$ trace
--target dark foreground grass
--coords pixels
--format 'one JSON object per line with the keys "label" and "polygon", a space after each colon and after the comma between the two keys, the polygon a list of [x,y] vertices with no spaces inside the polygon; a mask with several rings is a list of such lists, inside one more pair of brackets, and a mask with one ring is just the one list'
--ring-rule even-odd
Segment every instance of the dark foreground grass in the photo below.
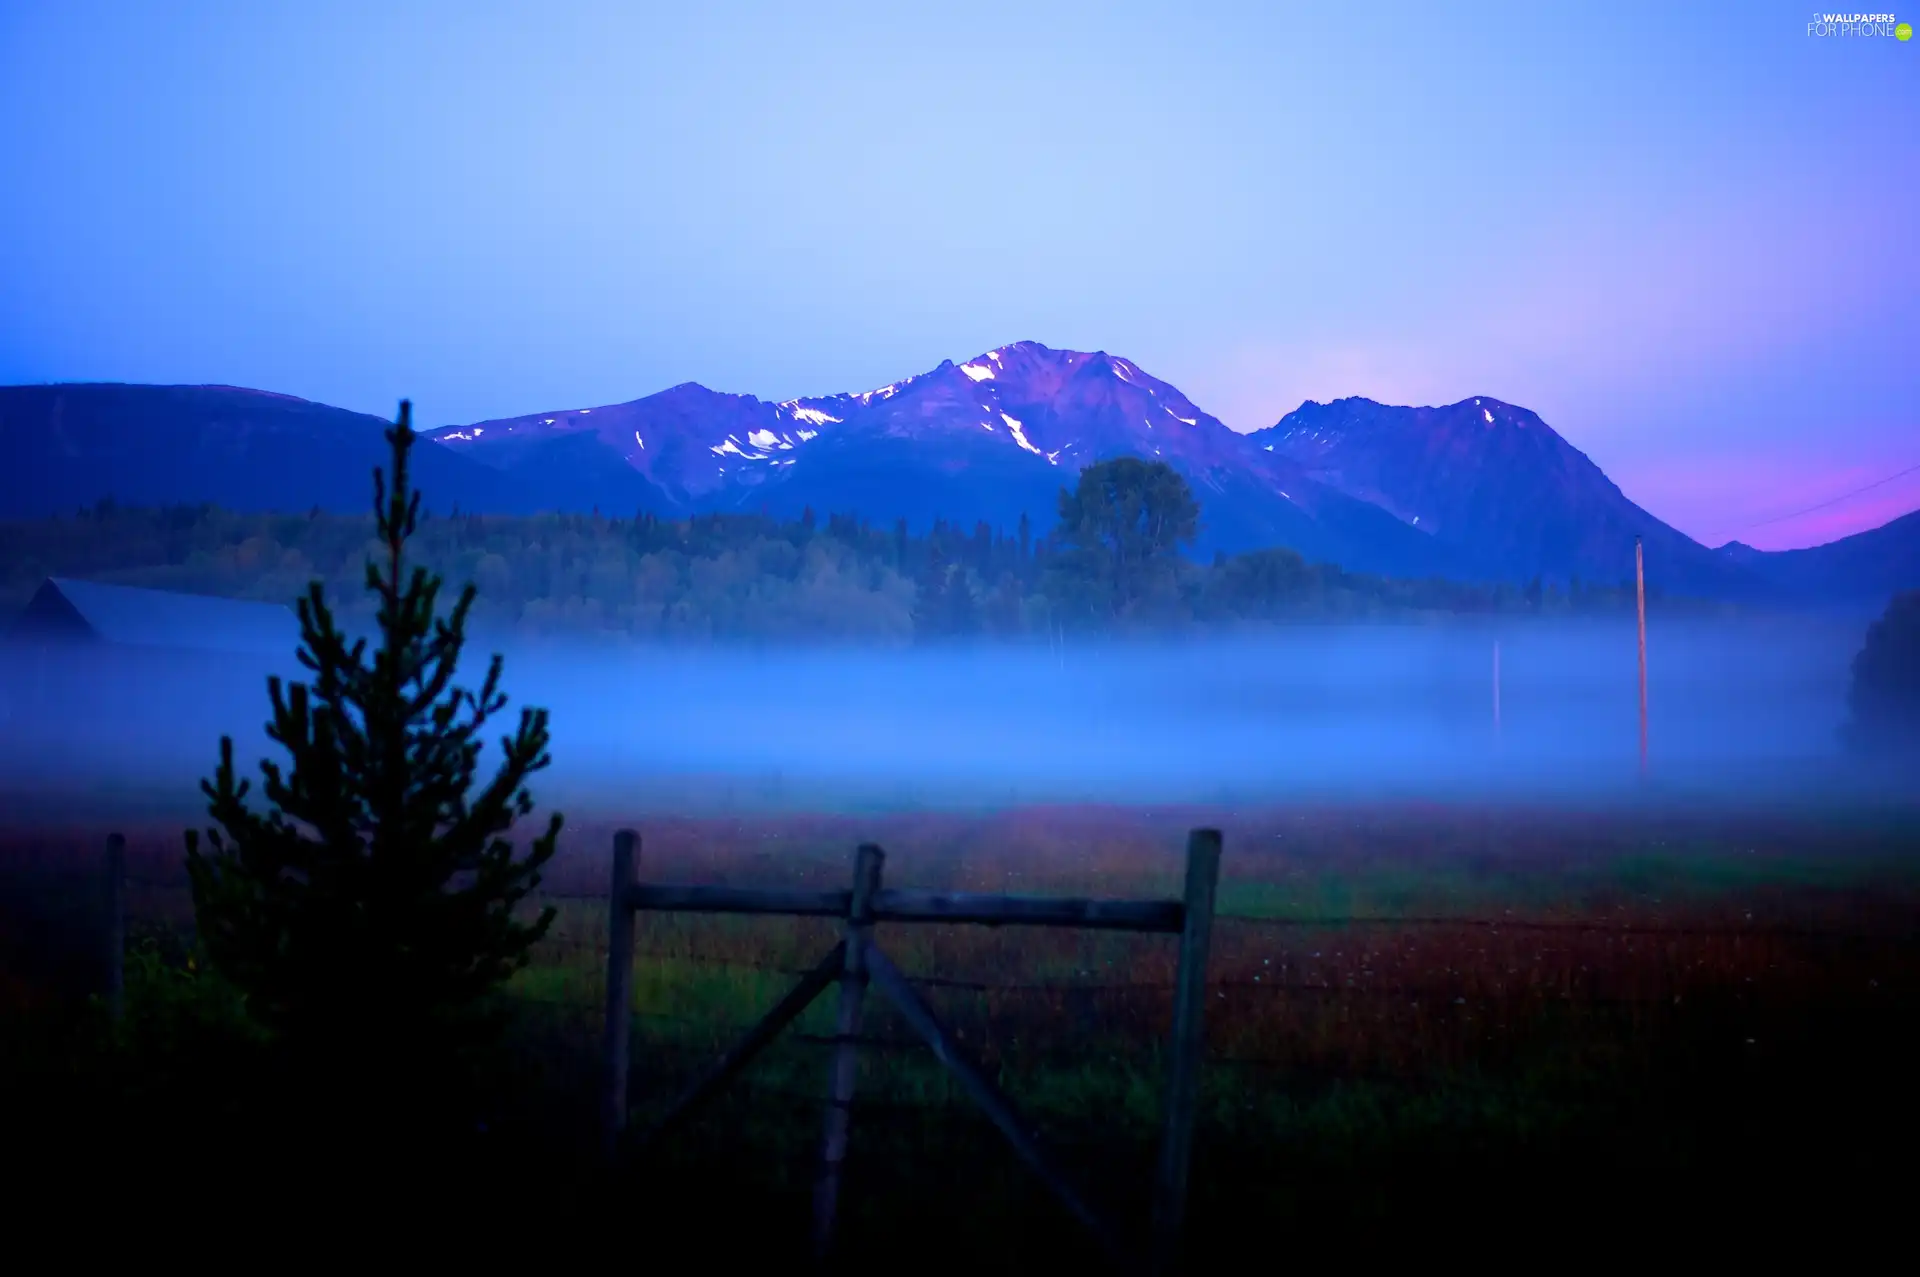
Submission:
{"label": "dark foreground grass", "polygon": [[[1564,1257],[1620,1245],[1650,1256],[1689,1242],[1739,1249],[1789,1236],[1858,1243],[1902,1219],[1917,1121],[1912,1082],[1920,1007],[1920,867],[1913,825],[1900,819],[1407,809],[1227,812],[1089,810],[744,821],[639,820],[646,878],[837,887],[861,838],[883,843],[893,884],[1127,896],[1173,894],[1186,827],[1219,823],[1228,836],[1190,1229],[1195,1263],[1206,1272],[1384,1250],[1494,1254],[1537,1243]],[[280,1185],[415,1204],[496,1199],[509,1175],[535,1194],[528,1225],[576,1239],[619,1219],[639,1255],[792,1264],[802,1252],[826,1067],[830,998],[697,1120],[613,1173],[592,1157],[603,954],[607,824],[573,828],[548,883],[560,920],[536,963],[508,991],[513,1031],[440,1108],[360,1122],[327,1102],[339,1086],[277,1059],[208,976],[187,966],[185,904],[170,830],[134,833],[139,955],[130,972],[129,1019],[113,1039],[86,1006],[47,991],[84,986],[85,951],[56,962],[59,939],[86,934],[87,859],[102,832],[79,828],[16,839],[14,917],[30,881],[42,888],[41,930],[18,927],[2,1068],[7,1145],[40,1187],[85,1191],[108,1168],[148,1202],[186,1189],[230,1201]],[[1168,939],[1051,931],[889,927],[879,940],[1033,1121],[1070,1175],[1134,1237],[1145,1228],[1174,952]],[[845,1257],[857,1267],[1035,1271],[1096,1256],[891,1012],[877,1005],[868,1024],[845,1202]],[[832,925],[814,920],[643,917],[635,996],[634,1121],[642,1126],[834,942]]]}

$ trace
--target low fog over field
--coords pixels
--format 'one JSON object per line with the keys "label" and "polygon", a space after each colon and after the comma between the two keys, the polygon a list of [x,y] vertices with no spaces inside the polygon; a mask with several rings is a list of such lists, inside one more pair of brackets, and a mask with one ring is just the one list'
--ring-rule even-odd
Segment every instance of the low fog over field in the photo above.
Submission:
{"label": "low fog over field", "polygon": [[[1599,622],[1297,628],[1215,641],[897,650],[508,646],[505,685],[513,702],[551,708],[555,766],[536,782],[536,797],[580,811],[1100,801],[1260,801],[1298,797],[1602,797],[1634,788],[1638,745],[1635,635],[1631,619]],[[1863,623],[1835,618],[1655,625],[1649,649],[1652,771],[1662,792],[1724,797],[1812,796],[1849,780],[1835,739]],[[83,791],[106,801],[195,803],[195,779],[212,771],[220,732],[231,731],[249,768],[265,749],[265,661],[220,657],[177,666],[105,648],[86,653],[7,655],[5,767],[10,795]],[[477,681],[489,642],[470,645],[468,678]],[[1500,726],[1494,718],[1494,642],[1500,643]]]}

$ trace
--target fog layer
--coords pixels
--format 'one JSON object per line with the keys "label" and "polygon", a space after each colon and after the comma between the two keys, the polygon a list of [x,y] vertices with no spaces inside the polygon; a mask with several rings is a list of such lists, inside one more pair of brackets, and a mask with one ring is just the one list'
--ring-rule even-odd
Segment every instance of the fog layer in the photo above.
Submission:
{"label": "fog layer", "polygon": [[[535,784],[538,798],[583,810],[789,808],[1067,801],[1258,801],[1334,797],[1604,797],[1638,790],[1638,664],[1633,623],[1607,622],[1436,626],[1299,627],[1256,636],[1189,642],[909,650],[542,647],[509,648],[504,683],[513,704],[545,705],[552,713],[554,767]],[[265,750],[267,667],[299,672],[287,662],[170,658],[101,648],[6,655],[4,695],[6,791],[197,803],[196,779],[212,772],[220,733],[232,733],[249,772]],[[1666,791],[1731,798],[1815,794],[1852,779],[1838,748],[1850,663],[1864,627],[1852,621],[1801,619],[1656,625],[1648,650],[1651,778]],[[463,677],[477,683],[491,644],[470,651]]]}

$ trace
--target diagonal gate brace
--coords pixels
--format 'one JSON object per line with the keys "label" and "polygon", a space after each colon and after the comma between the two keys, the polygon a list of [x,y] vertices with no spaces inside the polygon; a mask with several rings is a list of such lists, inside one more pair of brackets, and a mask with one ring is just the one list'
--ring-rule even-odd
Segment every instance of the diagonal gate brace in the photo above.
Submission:
{"label": "diagonal gate brace", "polygon": [[1085,1226],[1115,1262],[1128,1269],[1136,1263],[1105,1223],[1052,1166],[1007,1096],[961,1050],[930,1007],[896,966],[871,942],[865,949],[870,980],[895,1006],[972,1099],[1007,1139],[1018,1155],[1079,1222]]}
{"label": "diagonal gate brace", "polygon": [[674,1128],[738,1074],[840,976],[844,964],[845,942],[838,943],[784,998],[744,1035],[740,1041],[684,1092],[667,1113],[645,1130],[636,1142],[642,1149]]}

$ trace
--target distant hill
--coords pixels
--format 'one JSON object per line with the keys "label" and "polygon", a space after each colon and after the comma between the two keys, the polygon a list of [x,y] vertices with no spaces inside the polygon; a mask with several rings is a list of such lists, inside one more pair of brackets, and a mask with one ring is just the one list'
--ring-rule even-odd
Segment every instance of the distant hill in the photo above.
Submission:
{"label": "distant hill", "polygon": [[[72,384],[0,388],[0,513],[15,518],[69,513],[105,498],[127,505],[213,504],[244,511],[367,510],[372,502],[371,469],[386,453],[382,419],[282,395],[231,387]],[[417,479],[436,505],[518,512],[539,509],[546,494],[535,485],[517,482],[448,449],[423,449],[417,453]]]}
{"label": "distant hill", "polygon": [[1760,576],[1771,595],[1793,602],[1883,602],[1899,591],[1920,588],[1920,511],[1912,512],[1879,527],[1819,546],[1791,551],[1763,552],[1733,541],[1716,550],[1719,555]]}

